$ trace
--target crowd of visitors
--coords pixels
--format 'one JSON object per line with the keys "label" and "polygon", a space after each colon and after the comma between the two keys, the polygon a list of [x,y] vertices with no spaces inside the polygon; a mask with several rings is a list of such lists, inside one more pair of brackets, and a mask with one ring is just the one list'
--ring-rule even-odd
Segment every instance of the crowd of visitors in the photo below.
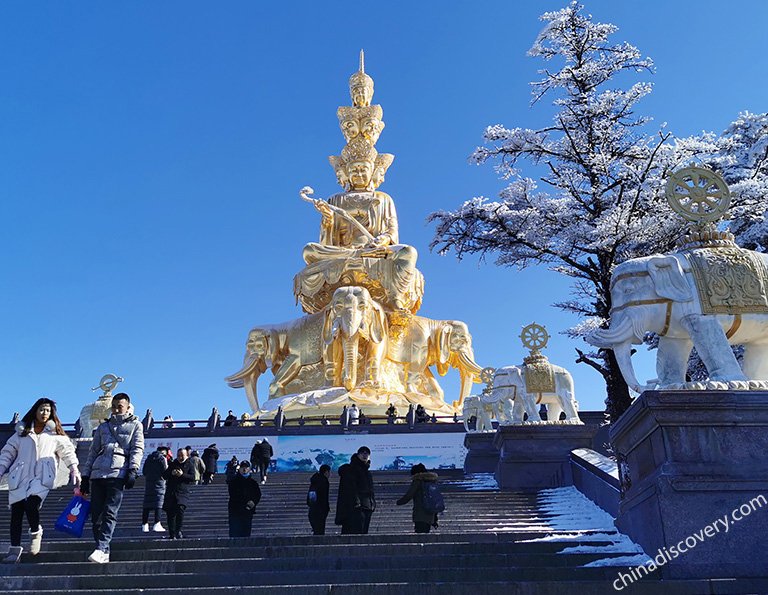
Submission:
{"label": "crowd of visitors", "polygon": [[[68,467],[76,494],[90,498],[92,530],[96,547],[87,560],[102,564],[110,561],[110,547],[124,493],[135,485],[144,451],[143,425],[132,412],[130,397],[123,392],[112,397],[110,417],[95,429],[85,463],[80,471],[74,447],[61,426],[54,401],[40,398],[18,423],[16,431],[0,452],[0,479],[8,475],[11,516],[11,546],[3,562],[18,563],[23,551],[21,544],[23,516],[29,524],[30,554],[35,555],[40,552],[43,530],[39,520],[40,507],[50,489],[57,487],[56,471],[60,462]],[[179,448],[174,459],[168,446],[160,446],[146,457],[141,470],[145,480],[142,511],[141,532],[165,533],[159,511],[165,511],[169,539],[183,539],[182,528],[193,485],[210,485],[217,473],[219,454],[218,446],[213,442],[200,454],[190,446]],[[224,473],[229,496],[227,506],[230,537],[250,537],[256,508],[262,497],[261,485],[265,485],[274,450],[265,437],[254,444],[249,458],[239,461],[235,455],[226,464]],[[341,534],[368,534],[376,506],[370,448],[362,445],[338,471],[339,480],[334,523],[341,527]],[[407,491],[396,503],[402,505],[413,502],[414,531],[428,534],[437,524],[437,514],[445,509],[435,473],[428,471],[422,463],[411,468],[411,483]],[[330,465],[324,464],[311,476],[306,497],[309,524],[313,535],[325,535],[327,518],[330,512]]]}

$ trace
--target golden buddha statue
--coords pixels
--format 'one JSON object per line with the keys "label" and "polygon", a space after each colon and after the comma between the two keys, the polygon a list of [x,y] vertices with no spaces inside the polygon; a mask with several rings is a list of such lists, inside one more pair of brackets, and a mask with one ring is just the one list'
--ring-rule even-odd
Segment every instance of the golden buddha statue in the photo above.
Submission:
{"label": "golden buddha statue", "polygon": [[344,191],[329,198],[325,201],[310,199],[322,216],[319,242],[310,242],[304,248],[302,256],[308,267],[296,276],[294,290],[305,311],[314,313],[327,305],[334,290],[344,285],[359,285],[367,288],[373,297],[389,310],[416,312],[420,306],[423,293],[423,278],[416,268],[417,250],[411,246],[399,243],[398,222],[394,201],[388,194],[377,190],[394,158],[392,154],[379,154],[374,146],[383,127],[381,106],[370,104],[373,92],[373,80],[364,71],[364,63],[361,51],[360,70],[350,78],[350,94],[354,105],[340,107],[337,112],[341,129],[347,143],[339,156],[330,156],[329,160]]}
{"label": "golden buddha statue", "polygon": [[[383,413],[390,403],[404,409],[419,403],[431,412],[448,416],[458,410],[481,368],[475,363],[469,330],[458,320],[432,320],[417,315],[424,292],[423,275],[416,269],[417,251],[411,246],[400,243],[397,212],[391,195],[378,190],[395,156],[377,152],[375,145],[384,127],[382,106],[372,104],[373,80],[364,70],[364,59],[361,51],[359,70],[348,79],[352,105],[337,108],[338,121],[346,143],[340,154],[328,157],[342,191],[324,200],[311,197],[312,189],[305,186],[299,194],[321,214],[319,241],[305,244],[302,256],[307,266],[294,277],[294,293],[306,315],[284,323],[256,325],[248,334],[245,357],[241,369],[226,379],[231,388],[244,388],[255,413],[272,413],[279,409],[294,414],[329,412],[334,415],[354,403],[374,414]],[[450,367],[459,371],[462,381],[459,399],[452,408],[444,400],[444,394],[430,368],[442,376]],[[260,402],[257,393],[258,378],[270,369],[273,375],[266,402]]]}

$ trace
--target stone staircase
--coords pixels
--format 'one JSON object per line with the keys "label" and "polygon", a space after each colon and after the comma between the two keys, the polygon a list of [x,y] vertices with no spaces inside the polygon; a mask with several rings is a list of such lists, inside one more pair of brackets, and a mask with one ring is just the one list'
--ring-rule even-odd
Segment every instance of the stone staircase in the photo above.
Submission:
{"label": "stone staircase", "polygon": [[[330,514],[327,536],[311,536],[304,501],[309,474],[271,474],[254,518],[254,537],[247,539],[228,539],[226,516],[227,491],[220,475],[211,486],[197,486],[186,516],[183,541],[167,541],[162,534],[140,533],[142,482],[126,494],[108,565],[95,565],[84,560],[93,548],[91,539],[75,539],[53,532],[53,522],[71,496],[71,490],[52,491],[43,509],[43,525],[46,529],[42,553],[34,558],[25,553],[19,565],[0,565],[0,593],[174,593],[289,592],[297,595],[322,593],[531,594],[578,593],[584,595],[615,592],[611,585],[620,572],[643,561],[639,549],[613,529],[608,516],[571,488],[527,494],[498,491],[489,475],[469,477],[441,472],[446,508],[438,530],[428,535],[412,534],[411,505],[396,507],[394,501],[406,491],[410,477],[401,473],[374,473],[379,508],[373,515],[369,536],[341,536]],[[651,575],[623,590],[629,593],[739,593],[736,583],[709,581],[662,581]],[[8,527],[8,509],[0,510],[0,528]],[[335,501],[336,477],[332,477],[332,508]]]}

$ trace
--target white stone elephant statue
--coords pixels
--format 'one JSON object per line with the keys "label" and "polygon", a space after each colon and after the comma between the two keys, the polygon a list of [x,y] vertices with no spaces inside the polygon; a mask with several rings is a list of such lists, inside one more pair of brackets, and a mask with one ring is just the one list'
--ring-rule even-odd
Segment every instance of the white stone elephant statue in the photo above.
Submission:
{"label": "white stone elephant statue", "polygon": [[469,395],[464,399],[462,411],[462,418],[465,430],[470,433],[469,424],[470,419],[474,416],[476,420],[475,432],[486,432],[493,431],[492,418],[492,409],[489,404],[483,401],[481,395]]}
{"label": "white stone elephant statue", "polygon": [[537,394],[526,392],[525,367],[508,366],[497,369],[493,378],[491,393],[492,398],[501,402],[503,412],[500,424],[522,424],[524,420],[524,412],[528,414],[527,422],[542,422],[539,412],[539,405],[543,402],[547,407],[548,422],[559,422],[561,413],[565,411],[566,423],[578,424],[582,423],[578,416],[578,407],[575,397],[573,378],[567,370],[559,366],[549,364],[553,371],[555,383],[555,392],[545,392]]}
{"label": "white stone elephant statue", "polygon": [[[379,387],[381,383],[381,364],[386,348],[386,316],[382,308],[371,296],[366,288],[354,286],[336,288],[332,297],[323,329],[322,337],[328,362],[332,362],[333,366],[326,368],[327,378],[333,386],[344,386],[348,391],[358,387]],[[358,383],[358,355],[363,358],[364,366],[363,370],[364,378]]]}
{"label": "white stone elephant statue", "polygon": [[[613,350],[624,378],[631,389],[638,393],[653,388],[690,389],[755,389],[768,387],[768,305],[765,298],[768,255],[731,246],[631,259],[617,266],[612,276],[610,293],[612,305],[609,328],[594,330],[586,339],[599,348]],[[657,378],[644,383],[638,382],[630,357],[632,344],[640,344],[648,331],[659,335],[656,365]],[[686,383],[687,362],[694,346],[709,373],[710,383]],[[730,344],[744,344],[743,371],[733,353]]]}

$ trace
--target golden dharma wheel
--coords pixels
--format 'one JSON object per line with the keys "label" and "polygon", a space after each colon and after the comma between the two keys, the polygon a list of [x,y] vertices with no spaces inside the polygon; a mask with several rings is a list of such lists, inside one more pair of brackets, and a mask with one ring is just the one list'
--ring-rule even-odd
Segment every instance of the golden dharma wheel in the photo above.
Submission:
{"label": "golden dharma wheel", "polygon": [[726,183],[720,175],[710,170],[699,167],[687,167],[670,174],[666,187],[665,195],[672,209],[689,221],[701,223],[713,222],[723,217],[726,213],[730,204],[730,192]]}
{"label": "golden dharma wheel", "polygon": [[530,350],[540,350],[546,347],[547,344],[550,337],[545,327],[534,322],[524,327],[523,328],[520,337],[524,346],[525,347]]}

